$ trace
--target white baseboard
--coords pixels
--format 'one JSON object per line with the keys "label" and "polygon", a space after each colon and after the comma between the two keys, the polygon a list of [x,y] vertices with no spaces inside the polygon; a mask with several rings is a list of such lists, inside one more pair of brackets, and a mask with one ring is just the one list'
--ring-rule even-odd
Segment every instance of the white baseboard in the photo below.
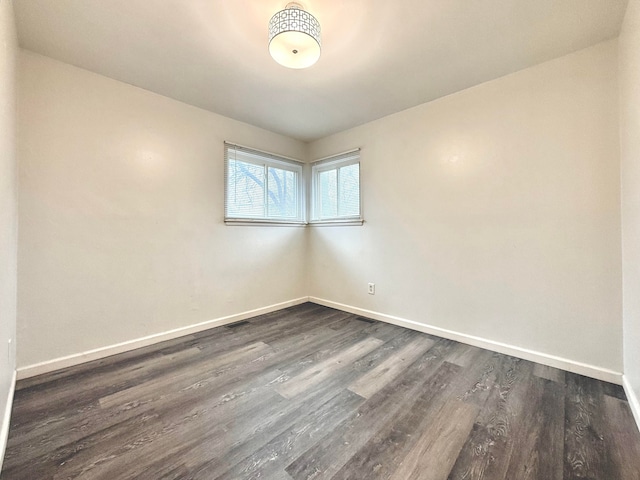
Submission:
{"label": "white baseboard", "polygon": [[640,401],[632,387],[625,374],[622,378],[624,390],[628,400],[628,403],[632,412],[639,430],[640,430]]}
{"label": "white baseboard", "polygon": [[351,306],[315,297],[309,297],[309,301],[315,303],[351,313],[437,336],[500,353],[509,355],[596,379],[618,384],[622,384],[622,373],[560,357],[515,346],[438,327],[432,326],[401,318]]}
{"label": "white baseboard", "polygon": [[310,300],[307,296],[296,299],[248,311],[162,332],[112,345],[103,347],[17,368],[17,380],[27,378],[111,356],[117,354],[195,333],[219,326],[225,325],[304,303]]}
{"label": "white baseboard", "polygon": [[[310,301],[314,303],[426,333],[546,365],[611,383],[622,384],[623,380],[622,373],[560,357],[466,334],[356,307],[315,297],[303,297],[276,304],[159,333],[128,341],[58,358],[52,360],[17,368],[17,380],[31,377],[136,349],[176,338],[271,312]],[[638,418],[637,398],[633,414]]]}
{"label": "white baseboard", "polygon": [[5,410],[0,429],[0,470],[1,470],[6,449],[9,431],[13,401],[14,397],[16,381],[16,372],[14,369],[7,399]]}

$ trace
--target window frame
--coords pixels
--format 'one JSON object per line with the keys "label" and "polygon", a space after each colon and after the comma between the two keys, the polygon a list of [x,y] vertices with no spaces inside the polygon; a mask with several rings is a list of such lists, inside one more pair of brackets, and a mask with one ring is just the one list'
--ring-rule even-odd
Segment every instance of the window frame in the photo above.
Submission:
{"label": "window frame", "polygon": [[[311,216],[310,225],[360,225],[364,224],[363,215],[362,188],[361,177],[362,179],[362,171],[360,159],[360,149],[356,149],[344,153],[330,156],[323,159],[317,160],[311,163],[311,177],[310,181],[311,193],[311,205],[310,212]],[[341,168],[350,166],[358,164],[358,189],[359,211],[357,215],[329,217],[330,218],[321,218],[319,214],[319,206],[321,202],[320,173],[336,170],[336,187],[339,192],[340,170]],[[339,204],[337,209],[339,212]]]}
{"label": "window frame", "polygon": [[[301,161],[224,141],[224,222],[229,225],[266,225],[301,226],[306,225],[305,214],[305,194],[304,165]],[[230,205],[229,198],[229,164],[232,159],[255,165],[264,167],[265,181],[264,189],[265,201],[265,216],[229,216],[229,209]],[[268,213],[269,167],[293,172],[297,174],[296,190],[296,204],[297,214],[296,218],[278,217],[268,217]]]}

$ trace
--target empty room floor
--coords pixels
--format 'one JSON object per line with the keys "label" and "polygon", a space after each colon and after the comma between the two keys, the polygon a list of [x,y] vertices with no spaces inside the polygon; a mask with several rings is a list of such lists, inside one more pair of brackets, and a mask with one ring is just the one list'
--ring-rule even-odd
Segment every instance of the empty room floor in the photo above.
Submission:
{"label": "empty room floor", "polygon": [[640,437],[622,387],[309,303],[234,324],[18,382],[1,479],[295,479],[459,479],[640,480]]}

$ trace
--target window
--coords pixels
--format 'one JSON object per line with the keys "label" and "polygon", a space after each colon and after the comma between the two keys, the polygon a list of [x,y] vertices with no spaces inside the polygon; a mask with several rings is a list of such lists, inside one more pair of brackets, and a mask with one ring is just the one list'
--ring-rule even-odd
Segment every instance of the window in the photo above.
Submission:
{"label": "window", "polygon": [[312,168],[312,222],[319,223],[362,223],[360,193],[360,160],[359,150],[335,156],[313,163]]}
{"label": "window", "polygon": [[303,204],[302,163],[233,144],[225,143],[225,222],[298,223],[304,223]]}

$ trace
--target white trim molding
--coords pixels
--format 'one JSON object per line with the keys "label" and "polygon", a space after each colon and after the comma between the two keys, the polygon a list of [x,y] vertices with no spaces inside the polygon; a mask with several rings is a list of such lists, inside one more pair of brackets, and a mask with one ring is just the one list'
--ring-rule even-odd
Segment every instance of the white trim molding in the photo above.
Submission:
{"label": "white trim molding", "polygon": [[309,301],[318,304],[388,323],[470,345],[560,369],[604,381],[622,385],[622,373],[596,366],[552,355],[483,338],[433,326],[402,318],[335,302],[315,297],[309,297]]}
{"label": "white trim molding", "polygon": [[8,437],[13,403],[16,383],[16,372],[14,369],[12,376],[10,387],[8,394],[4,415],[2,419],[2,424],[0,428],[0,470],[1,470],[6,449]]}
{"label": "white trim molding", "polygon": [[173,339],[243,320],[304,303],[308,301],[308,297],[302,297],[280,303],[256,309],[170,330],[127,341],[90,350],[18,368],[17,373],[18,380],[27,378],[92,361]]}
{"label": "white trim molding", "polygon": [[[17,380],[23,379],[111,356],[212,328],[243,320],[304,303],[308,301],[336,309],[448,339],[496,352],[509,355],[600,380],[623,385],[623,373],[548,354],[426,324],[315,297],[301,297],[292,300],[175,329],[124,342],[66,356],[43,362],[17,368]],[[629,385],[624,385],[630,405],[639,424],[640,410],[637,399]]]}
{"label": "white trim molding", "polygon": [[623,385],[628,402],[630,408],[634,417],[639,430],[640,430],[640,401],[636,395],[626,375],[623,375],[622,379]]}

